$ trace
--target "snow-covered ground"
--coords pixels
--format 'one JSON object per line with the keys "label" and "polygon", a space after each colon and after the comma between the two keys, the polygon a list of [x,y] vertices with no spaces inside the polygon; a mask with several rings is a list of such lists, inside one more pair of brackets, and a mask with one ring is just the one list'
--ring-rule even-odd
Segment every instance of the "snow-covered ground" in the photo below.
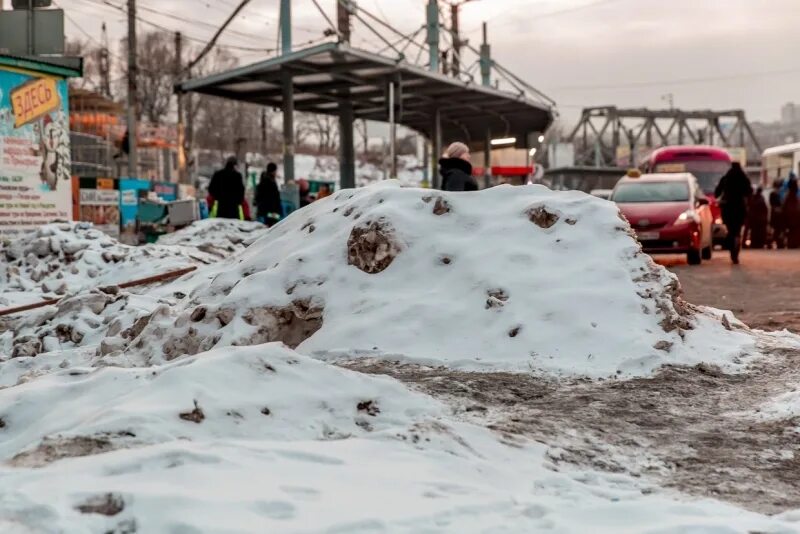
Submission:
{"label": "snow-covered ground", "polygon": [[[499,187],[476,193],[452,194],[409,188],[390,182],[354,191],[341,191],[296,213],[252,242],[248,228],[193,226],[150,247],[126,248],[91,230],[46,227],[28,240],[2,249],[15,264],[4,266],[2,297],[26,287],[42,292],[31,274],[47,258],[63,260],[64,243],[89,242],[60,279],[82,289],[55,305],[0,322],[0,532],[653,532],[800,532],[800,512],[771,517],[710,498],[661,487],[656,479],[569,463],[557,443],[496,427],[446,396],[435,397],[396,379],[342,368],[338,363],[359,358],[485,375],[501,370],[505,380],[534,375],[555,387],[559,380],[607,379],[622,384],[633,376],[652,376],[664,363],[745,372],[747,362],[757,361],[765,340],[724,312],[694,307],[681,300],[677,280],[643,254],[613,204],[578,193],[554,193],[542,187]],[[195,274],[135,293],[102,286],[185,264],[201,264]],[[122,259],[105,263],[101,251],[124,252]],[[797,340],[786,334],[771,340],[796,348]],[[576,448],[588,438],[574,433]]]}
{"label": "snow-covered ground", "polygon": [[101,286],[117,284],[167,272],[190,266],[214,263],[244,249],[246,242],[267,229],[262,224],[249,222],[208,219],[162,238],[159,245],[133,247],[122,244],[86,223],[62,223],[47,225],[34,232],[7,242],[0,241],[0,307],[25,304]]}

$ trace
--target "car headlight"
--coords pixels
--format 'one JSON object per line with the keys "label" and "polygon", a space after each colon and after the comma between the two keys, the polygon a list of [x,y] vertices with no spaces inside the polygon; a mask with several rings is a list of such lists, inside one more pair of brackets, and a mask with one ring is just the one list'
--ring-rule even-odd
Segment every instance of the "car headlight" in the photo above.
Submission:
{"label": "car headlight", "polygon": [[687,224],[691,222],[698,224],[700,223],[700,219],[696,212],[690,209],[680,214],[674,222],[673,225],[678,225]]}
{"label": "car headlight", "polygon": [[715,224],[717,225],[721,225],[723,224],[723,220],[719,217],[717,217],[714,221]]}

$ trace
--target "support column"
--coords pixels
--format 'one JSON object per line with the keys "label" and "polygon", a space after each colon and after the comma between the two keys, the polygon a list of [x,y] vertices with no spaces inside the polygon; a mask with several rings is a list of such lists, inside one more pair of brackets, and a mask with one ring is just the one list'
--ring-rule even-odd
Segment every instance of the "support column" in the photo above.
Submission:
{"label": "support column", "polygon": [[745,144],[745,131],[744,126],[745,120],[743,115],[738,116],[739,132],[739,146],[744,148]]}
{"label": "support column", "polygon": [[[181,90],[176,93],[177,105],[177,136],[178,182],[184,184],[189,183],[188,176],[186,172],[186,159],[184,135],[185,137],[183,94]],[[182,36],[181,32],[175,32],[175,76],[178,81],[183,77],[182,68]]]}
{"label": "support column", "polygon": [[294,126],[293,116],[294,110],[294,103],[292,79],[291,73],[287,71],[282,71],[283,122],[284,158],[284,178],[287,182],[295,179],[294,156],[295,151]]}
{"label": "support column", "polygon": [[457,79],[460,73],[460,64],[461,44],[462,44],[459,33],[459,14],[460,4],[454,3],[451,6],[451,34],[453,54],[451,65],[451,75]]}
{"label": "support column", "polygon": [[438,161],[442,154],[441,118],[441,111],[437,108],[432,111],[431,146],[432,144],[431,158],[432,180],[431,179],[432,188],[437,189],[441,188],[441,178],[438,171]]}
{"label": "support column", "polygon": [[128,176],[132,178],[138,177],[137,138],[138,140],[136,115],[138,94],[137,87],[137,75],[138,71],[136,57],[136,7],[135,0],[128,0],[128,34],[127,38],[128,54],[128,77],[127,112],[127,121],[128,143],[129,150],[128,155]]}
{"label": "support column", "polygon": [[338,28],[340,42],[349,44],[350,42],[351,31],[350,14],[350,5],[348,0],[337,2],[337,30]]}
{"label": "support column", "polygon": [[291,21],[291,0],[281,0],[280,9],[280,21],[281,43],[281,54],[287,54],[291,52],[292,44]]}
{"label": "support column", "polygon": [[395,82],[389,82],[389,115],[390,137],[390,170],[389,177],[393,179],[397,179],[397,166],[396,143],[396,133],[397,135],[395,112],[396,105],[395,104]]}
{"label": "support column", "polygon": [[428,0],[426,12],[427,43],[429,47],[429,71],[439,72],[439,17],[438,4],[437,0]]}
{"label": "support column", "polygon": [[491,156],[491,132],[489,128],[486,129],[484,144],[484,188],[487,189],[491,186],[491,177],[492,173],[491,169],[492,165]]}
{"label": "support column", "polygon": [[349,100],[342,100],[339,105],[340,150],[340,188],[356,188],[355,177],[355,160],[354,137],[354,116],[352,102]]}
{"label": "support column", "polygon": [[482,85],[487,86],[491,86],[491,67],[492,63],[491,56],[491,49],[487,39],[487,25],[485,21],[482,26],[483,36],[483,41],[480,47],[480,68],[482,81]]}
{"label": "support column", "polygon": [[423,138],[423,156],[422,158],[425,163],[423,166],[423,187],[431,187],[430,168],[429,162],[430,160],[429,145],[429,141]]}

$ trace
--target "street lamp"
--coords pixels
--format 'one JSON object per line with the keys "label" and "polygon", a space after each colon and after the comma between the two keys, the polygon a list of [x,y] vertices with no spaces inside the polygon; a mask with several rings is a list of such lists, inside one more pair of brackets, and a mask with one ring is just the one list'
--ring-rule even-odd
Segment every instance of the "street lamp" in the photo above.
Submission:
{"label": "street lamp", "polygon": [[493,146],[498,146],[511,145],[516,143],[516,137],[506,137],[504,138],[499,138],[491,139],[490,144]]}

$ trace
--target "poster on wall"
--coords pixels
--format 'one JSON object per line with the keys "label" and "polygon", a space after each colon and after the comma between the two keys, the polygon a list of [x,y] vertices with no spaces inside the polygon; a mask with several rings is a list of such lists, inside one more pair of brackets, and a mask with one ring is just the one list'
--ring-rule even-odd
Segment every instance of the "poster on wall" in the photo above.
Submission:
{"label": "poster on wall", "polygon": [[92,223],[97,229],[115,238],[120,238],[120,223],[121,217],[120,200],[121,196],[115,179],[109,178],[80,178],[76,177],[73,181],[73,193],[76,199],[73,205],[73,213],[75,220]]}
{"label": "poster on wall", "polygon": [[113,237],[118,238],[120,234],[120,191],[113,189],[80,189],[80,221],[91,222],[99,230]]}
{"label": "poster on wall", "polygon": [[0,236],[13,236],[47,223],[59,220],[68,221],[72,219],[71,163],[69,134],[67,85],[65,80],[51,77],[39,77],[35,74],[20,70],[0,68]]}

